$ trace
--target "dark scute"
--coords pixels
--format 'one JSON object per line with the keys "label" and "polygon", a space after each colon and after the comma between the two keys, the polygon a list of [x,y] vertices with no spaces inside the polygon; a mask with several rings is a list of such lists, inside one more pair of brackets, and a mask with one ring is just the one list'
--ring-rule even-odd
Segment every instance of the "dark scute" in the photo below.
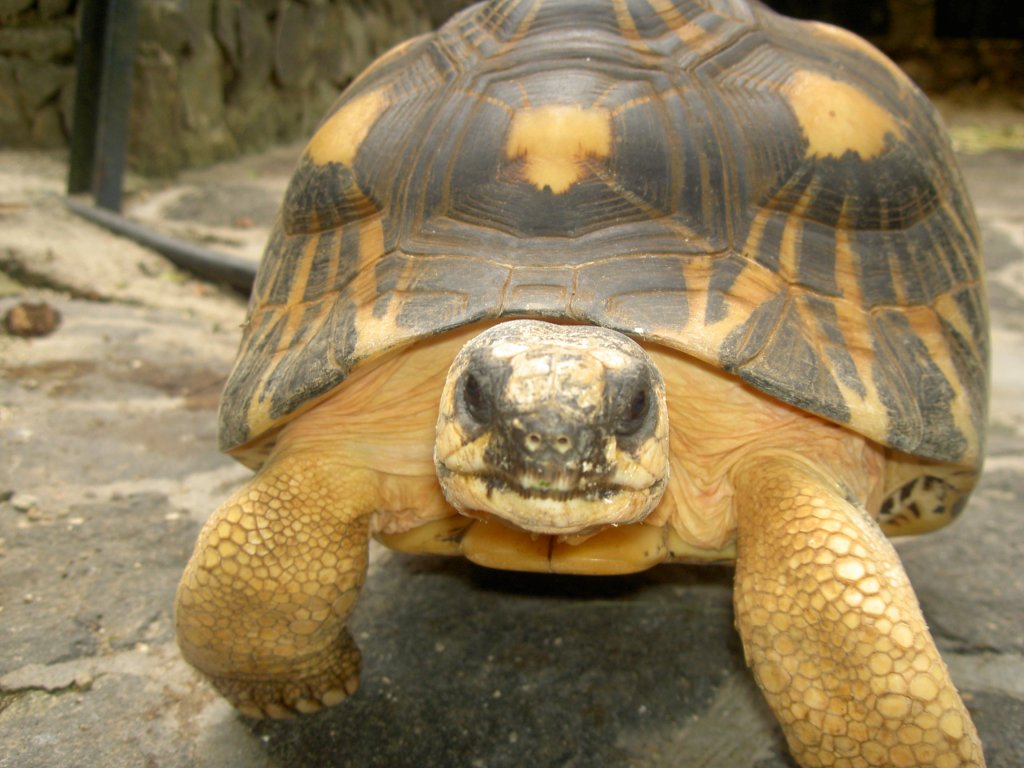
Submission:
{"label": "dark scute", "polygon": [[[279,216],[265,246],[255,279],[252,293],[254,306],[267,303],[282,303],[281,296],[287,297],[290,284],[290,271],[294,266],[294,262],[286,262],[281,255],[287,239]],[[282,267],[284,267],[284,274],[282,278]]]}
{"label": "dark scute", "polygon": [[765,221],[756,251],[752,254],[753,260],[775,273],[779,272],[780,253],[783,234],[787,223],[787,218],[783,216],[773,215]]}
{"label": "dark scute", "polygon": [[804,149],[799,129],[789,106],[777,92],[728,82],[720,83],[709,81],[703,93],[705,113],[719,117],[711,126],[705,145],[696,147],[697,157],[707,156],[706,165],[710,207],[703,208],[707,217],[723,217],[733,232],[733,242],[738,245],[745,241],[760,210],[778,211],[775,216],[782,218],[795,207],[803,192],[814,182],[811,171],[804,166]]}
{"label": "dark scute", "polygon": [[[976,350],[974,354],[979,369],[978,373],[984,374],[987,370],[987,363],[991,356],[989,333],[989,321],[984,292],[979,281],[957,292],[953,297],[971,330],[971,342]],[[966,379],[979,386],[986,382],[982,379],[973,377]]]}
{"label": "dark scute", "polygon": [[352,169],[340,163],[333,162],[318,166],[306,157],[292,178],[286,192],[282,209],[285,230],[289,233],[317,233],[360,221],[377,213],[382,206],[371,198],[367,191],[360,188]]}
{"label": "dark scute", "polygon": [[[318,235],[302,300],[308,302],[319,300],[327,293],[340,290],[354,278],[358,262],[358,237],[354,228],[339,230],[331,230]],[[336,272],[332,274],[331,264],[337,258]]]}
{"label": "dark scute", "polygon": [[976,252],[952,220],[942,215],[936,215],[906,231],[863,231],[850,233],[850,245],[859,260],[861,272],[861,292],[867,307],[898,304],[911,305],[927,305],[960,285],[970,285],[979,282],[979,263],[970,257]]}
{"label": "dark scute", "polygon": [[826,157],[814,160],[815,189],[817,193],[803,214],[805,218],[826,223],[835,221],[836,211],[843,210],[847,225],[853,229],[878,230],[904,230],[932,215],[942,202],[935,180],[938,174],[924,164],[930,159],[921,157],[916,147],[894,140],[890,134],[881,154],[877,158],[865,159],[850,150],[838,158]]}
{"label": "dark scute", "polygon": [[284,305],[288,303],[295,283],[298,277],[299,266],[305,257],[305,253],[311,239],[317,235],[290,235],[284,237],[270,261],[269,269],[271,278],[265,298],[266,303],[270,305]]}
{"label": "dark scute", "polygon": [[835,305],[830,301],[808,295],[803,300],[816,319],[821,336],[816,336],[817,343],[823,348],[829,359],[833,376],[843,385],[863,397],[866,393],[866,388],[858,373],[848,349],[846,341],[839,327]]}
{"label": "dark scute", "polygon": [[353,353],[357,339],[355,326],[355,306],[350,300],[334,300],[328,320],[309,336],[309,331],[313,326],[312,321],[321,309],[320,305],[311,305],[305,309],[300,331],[292,341],[288,352],[279,362],[266,385],[266,391],[271,399],[270,416],[275,419],[282,417],[327,392],[346,376],[353,362]]}
{"label": "dark scute", "polygon": [[[514,161],[505,165],[500,178],[480,173],[468,173],[463,166],[456,171],[458,182],[450,192],[450,211],[438,206],[434,207],[435,213],[472,226],[493,228],[522,239],[550,237],[571,238],[604,228],[612,221],[618,224],[649,219],[649,214],[633,202],[625,198],[608,184],[593,176],[586,177],[561,194],[555,195],[548,186],[538,190],[532,183],[518,179],[524,161]],[[434,188],[436,195],[432,200],[444,200],[440,192]],[[604,162],[594,159],[595,164]]]}
{"label": "dark scute", "polygon": [[[407,263],[412,272],[401,294],[393,297],[392,301],[398,303],[397,320],[401,327],[411,329],[414,333],[424,335],[472,322],[497,312],[498,297],[491,291],[480,290],[482,286],[496,286],[504,284],[509,270],[479,259],[445,258],[410,258]],[[453,280],[453,275],[458,275],[458,280]]]}
{"label": "dark scute", "polygon": [[960,332],[948,322],[943,321],[942,325],[951,353],[951,358],[959,379],[964,385],[964,391],[967,397],[973,424],[983,425],[986,423],[987,411],[987,397],[988,383],[983,358],[979,359],[976,345],[964,338]]}
{"label": "dark scute", "polygon": [[673,33],[668,26],[665,21],[652,7],[646,0],[627,0],[626,4],[628,12],[639,35],[646,40],[657,39]]}
{"label": "dark scute", "polygon": [[722,365],[725,370],[732,373],[739,373],[741,368],[756,356],[762,353],[779,322],[781,315],[785,309],[786,297],[779,295],[757,307],[743,325],[733,331],[723,343],[719,354]]}
{"label": "dark scute", "polygon": [[374,266],[375,280],[378,294],[382,296],[388,295],[397,290],[405,272],[411,266],[410,262],[416,257],[399,252],[393,252],[387,254],[377,261]]}
{"label": "dark scute", "polygon": [[[611,160],[612,173],[617,185],[645,203],[652,216],[674,214],[673,192],[690,184],[700,195],[699,171],[692,167],[687,168],[675,167],[673,143],[681,143],[687,148],[680,153],[686,162],[696,157],[692,151],[693,132],[684,129],[685,123],[674,125],[658,100],[651,100],[638,107],[626,110],[614,120],[613,130],[614,142]],[[698,205],[690,209],[699,215],[701,209]],[[643,96],[653,96],[646,87]]]}
{"label": "dark scute", "polygon": [[746,267],[746,260],[737,254],[730,254],[725,257],[718,259],[714,265],[708,291],[705,315],[705,324],[709,326],[725,319],[728,313],[725,297],[731,293],[730,289],[739,275]]}
{"label": "dark scute", "polygon": [[721,193],[714,191],[726,189],[734,180],[730,148],[719,141],[720,129],[711,116],[712,105],[706,92],[696,88],[678,87],[665,93],[661,102],[669,124],[665,127],[667,144],[663,154],[651,158],[651,162],[662,162],[665,167],[657,172],[652,167],[651,172],[671,177],[670,199],[674,217],[695,231],[724,244],[728,237],[729,219],[737,214],[722,199]]}
{"label": "dark scute", "polygon": [[[530,25],[531,35],[569,33],[574,32],[583,27],[590,29],[598,29],[614,32],[618,29],[618,24],[612,4],[608,3],[596,3],[591,0],[560,0],[560,2],[544,2]],[[534,3],[519,3],[523,7],[535,5]]]}
{"label": "dark scute", "polygon": [[776,325],[770,328],[765,321],[759,322],[755,331],[748,336],[747,355],[754,350],[753,339],[762,338],[762,350],[738,366],[737,373],[748,383],[799,408],[813,412],[838,423],[847,423],[850,419],[849,409],[837,386],[830,366],[807,340],[814,337],[804,325],[800,314],[790,302],[779,317]]}
{"label": "dark scute", "polygon": [[581,269],[572,308],[577,315],[593,317],[606,317],[612,324],[632,331],[636,328],[683,329],[689,318],[687,288],[680,258],[636,255],[605,261]]}
{"label": "dark scute", "polygon": [[895,310],[876,313],[874,338],[875,346],[873,374],[879,395],[889,415],[890,431],[885,442],[897,449],[925,457],[952,460],[959,458],[967,447],[966,439],[954,423],[951,405],[954,394],[953,387],[937,366],[921,338],[916,335],[904,315]]}
{"label": "dark scute", "polygon": [[252,399],[257,396],[252,385],[259,380],[266,367],[270,365],[286,324],[286,317],[272,312],[265,312],[257,324],[248,328],[241,344],[246,353],[238,358],[235,369],[228,381],[220,401],[218,438],[220,449],[226,450],[242,445],[250,439],[247,418]]}
{"label": "dark scute", "polygon": [[563,316],[569,315],[573,295],[576,272],[567,266],[549,268],[518,267],[512,270],[502,295],[502,314],[529,314]]}
{"label": "dark scute", "polygon": [[894,263],[898,266],[901,255],[905,253],[908,246],[903,236],[895,237],[886,232],[872,231],[855,233],[850,242],[850,246],[854,251],[860,270],[860,291],[866,308],[881,306],[892,306],[898,304],[893,268]]}
{"label": "dark scute", "polygon": [[836,233],[832,228],[824,226],[816,222],[804,222],[797,250],[796,283],[803,286],[820,295],[834,297],[840,296],[843,292],[837,282],[836,261]]}

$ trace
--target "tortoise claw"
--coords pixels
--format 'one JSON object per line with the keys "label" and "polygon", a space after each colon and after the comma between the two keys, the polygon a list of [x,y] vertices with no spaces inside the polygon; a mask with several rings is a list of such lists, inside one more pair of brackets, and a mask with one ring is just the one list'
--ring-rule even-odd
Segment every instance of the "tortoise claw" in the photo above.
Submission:
{"label": "tortoise claw", "polygon": [[267,680],[259,681],[222,678],[209,678],[214,687],[242,714],[253,719],[289,720],[301,716],[313,714],[323,709],[338,705],[358,690],[359,684],[358,670],[340,681],[331,674],[322,674],[308,680]]}

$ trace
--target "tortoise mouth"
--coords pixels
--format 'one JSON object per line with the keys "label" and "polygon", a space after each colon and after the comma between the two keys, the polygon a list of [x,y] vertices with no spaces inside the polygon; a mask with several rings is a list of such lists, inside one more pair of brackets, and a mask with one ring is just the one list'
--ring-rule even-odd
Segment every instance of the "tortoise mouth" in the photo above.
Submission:
{"label": "tortoise mouth", "polygon": [[462,514],[468,517],[484,519],[489,516],[502,520],[505,524],[530,534],[550,534],[558,536],[580,536],[610,526],[622,526],[640,522],[650,513],[660,498],[663,482],[640,488],[611,483],[608,477],[599,481],[571,484],[566,477],[556,480],[527,474],[512,476],[492,472],[476,474],[446,473],[442,484],[448,501]]}
{"label": "tortoise mouth", "polygon": [[554,474],[548,473],[524,472],[518,474],[497,472],[472,474],[490,488],[515,493],[525,499],[550,499],[560,501],[569,501],[575,499],[590,501],[602,500],[609,501],[617,494],[628,489],[624,486],[613,484],[607,475],[583,476],[579,472]]}

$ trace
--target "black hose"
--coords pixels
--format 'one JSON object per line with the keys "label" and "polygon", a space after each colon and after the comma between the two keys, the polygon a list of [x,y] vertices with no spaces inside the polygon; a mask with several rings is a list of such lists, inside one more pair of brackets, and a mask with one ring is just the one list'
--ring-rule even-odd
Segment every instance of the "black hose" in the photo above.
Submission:
{"label": "black hose", "polygon": [[189,270],[202,277],[217,282],[224,283],[245,294],[250,293],[255,279],[256,264],[245,259],[211,249],[171,236],[157,233],[114,212],[96,207],[70,198],[64,198],[65,203],[72,212],[119,235],[124,236],[159,253],[180,267]]}

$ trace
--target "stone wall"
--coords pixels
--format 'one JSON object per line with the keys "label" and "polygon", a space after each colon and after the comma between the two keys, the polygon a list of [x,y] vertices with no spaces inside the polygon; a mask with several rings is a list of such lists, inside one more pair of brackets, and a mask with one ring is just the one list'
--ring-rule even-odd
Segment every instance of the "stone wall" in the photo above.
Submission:
{"label": "stone wall", "polygon": [[63,146],[69,133],[74,81],[74,0],[0,0],[0,146]]}
{"label": "stone wall", "polygon": [[133,103],[131,165],[145,173],[166,173],[307,135],[347,83],[378,55],[396,43],[426,31],[442,19],[430,17],[429,0],[142,0]]}
{"label": "stone wall", "polygon": [[[397,42],[437,26],[471,0],[139,0],[140,10],[129,154],[132,169],[147,174],[166,174],[308,135],[342,88],[372,59]],[[58,147],[67,144],[73,103],[75,18],[83,0],[0,0],[0,146]],[[939,91],[958,84],[994,88],[1024,88],[1024,44],[1020,41],[939,41],[932,35],[935,0],[883,0],[885,33],[873,38],[928,90]],[[821,0],[769,0],[769,4],[798,15],[806,4],[822,14]]]}
{"label": "stone wall", "polygon": [[[374,58],[398,42],[435,27],[468,1],[458,0],[140,0],[129,152],[132,169],[147,174],[165,174],[307,135],[345,85]],[[60,147],[68,142],[73,102],[75,17],[82,0],[0,0],[0,146]]]}

